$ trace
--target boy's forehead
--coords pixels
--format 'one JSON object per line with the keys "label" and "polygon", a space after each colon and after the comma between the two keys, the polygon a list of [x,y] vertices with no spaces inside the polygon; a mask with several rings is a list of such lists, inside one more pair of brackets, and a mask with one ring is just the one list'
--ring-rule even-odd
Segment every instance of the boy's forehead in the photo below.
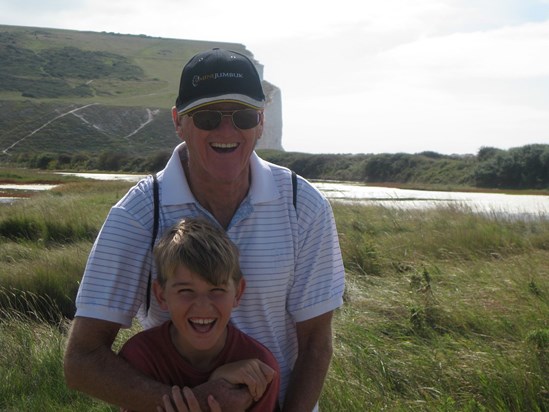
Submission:
{"label": "boy's forehead", "polygon": [[[222,272],[214,274],[202,273],[196,272],[190,269],[186,266],[180,263],[177,267],[171,279],[168,279],[172,285],[176,285],[201,283],[205,283],[209,285],[214,286],[224,285],[228,284],[231,279],[230,273],[226,272]],[[217,281],[216,284],[212,283],[212,279],[213,280]]]}

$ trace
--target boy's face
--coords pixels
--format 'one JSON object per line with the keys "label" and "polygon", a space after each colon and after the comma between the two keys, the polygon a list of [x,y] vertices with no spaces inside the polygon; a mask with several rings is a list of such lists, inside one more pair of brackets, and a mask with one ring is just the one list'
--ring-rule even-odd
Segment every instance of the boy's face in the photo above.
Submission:
{"label": "boy's face", "polygon": [[169,310],[174,327],[171,332],[172,340],[179,351],[191,364],[204,361],[217,355],[225,345],[226,331],[226,326],[229,321],[233,307],[237,307],[245,286],[243,278],[236,286],[232,279],[225,285],[215,286],[180,264],[172,277],[168,279],[164,288],[155,282],[154,291],[162,309]]}

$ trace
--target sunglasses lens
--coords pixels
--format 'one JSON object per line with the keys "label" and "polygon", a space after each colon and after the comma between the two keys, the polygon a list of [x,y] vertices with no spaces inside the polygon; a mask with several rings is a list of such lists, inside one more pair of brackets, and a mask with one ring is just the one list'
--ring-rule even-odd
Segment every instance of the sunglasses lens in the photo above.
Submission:
{"label": "sunglasses lens", "polygon": [[233,121],[236,127],[240,129],[250,129],[257,126],[259,123],[260,117],[259,113],[255,110],[249,109],[244,110],[240,110],[233,113]]}
{"label": "sunglasses lens", "polygon": [[198,111],[193,114],[192,117],[194,124],[197,128],[204,130],[212,130],[218,127],[221,121],[222,115],[220,112],[216,111],[205,110],[203,111]]}
{"label": "sunglasses lens", "polygon": [[203,110],[195,112],[192,115],[193,122],[196,127],[203,130],[213,130],[219,126],[223,116],[232,116],[232,120],[235,126],[240,129],[250,129],[257,126],[260,120],[260,114],[258,111],[250,109],[246,109],[242,110],[238,110],[233,112],[225,112],[210,110]]}

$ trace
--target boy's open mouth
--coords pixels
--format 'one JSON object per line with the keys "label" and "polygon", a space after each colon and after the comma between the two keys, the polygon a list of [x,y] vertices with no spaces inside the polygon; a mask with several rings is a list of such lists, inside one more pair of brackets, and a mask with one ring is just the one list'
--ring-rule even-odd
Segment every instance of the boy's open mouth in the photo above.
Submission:
{"label": "boy's open mouth", "polygon": [[190,320],[189,318],[189,323],[194,330],[200,333],[206,333],[213,329],[214,325],[215,327],[216,319],[214,318],[191,318]]}

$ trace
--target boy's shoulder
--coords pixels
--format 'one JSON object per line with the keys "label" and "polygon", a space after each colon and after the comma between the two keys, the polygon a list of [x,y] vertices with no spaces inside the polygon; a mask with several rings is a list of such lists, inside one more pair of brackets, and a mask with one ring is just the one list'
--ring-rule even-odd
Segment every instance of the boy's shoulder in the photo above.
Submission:
{"label": "boy's shoulder", "polygon": [[277,360],[272,353],[267,347],[257,340],[234,326],[231,322],[227,325],[228,331],[226,348],[231,357],[235,359],[239,358],[244,359],[256,358],[262,361],[277,370],[279,369]]}
{"label": "boy's shoulder", "polygon": [[155,349],[163,346],[169,342],[169,327],[170,321],[168,320],[158,326],[143,330],[137,333],[128,339],[121,348],[120,353],[123,354],[130,352],[147,350],[151,348]]}

